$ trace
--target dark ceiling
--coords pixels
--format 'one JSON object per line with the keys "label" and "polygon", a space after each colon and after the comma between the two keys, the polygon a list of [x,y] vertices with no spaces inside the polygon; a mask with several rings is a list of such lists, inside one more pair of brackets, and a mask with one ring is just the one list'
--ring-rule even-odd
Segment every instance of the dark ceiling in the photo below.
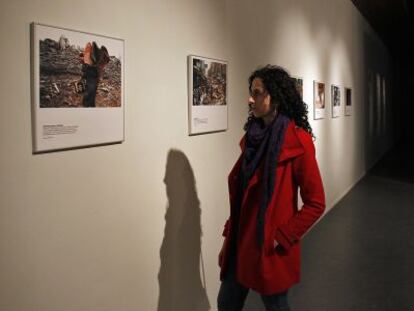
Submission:
{"label": "dark ceiling", "polygon": [[361,13],[367,20],[389,48],[393,55],[397,57],[411,57],[413,50],[411,47],[414,46],[414,0],[351,0]]}

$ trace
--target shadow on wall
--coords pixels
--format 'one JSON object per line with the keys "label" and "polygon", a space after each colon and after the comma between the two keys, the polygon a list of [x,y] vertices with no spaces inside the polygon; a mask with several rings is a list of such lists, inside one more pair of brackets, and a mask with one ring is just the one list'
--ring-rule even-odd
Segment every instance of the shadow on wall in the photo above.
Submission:
{"label": "shadow on wall", "polygon": [[211,309],[207,296],[205,282],[201,280],[200,266],[202,268],[203,280],[205,280],[201,249],[201,213],[200,204],[197,194],[194,174],[188,159],[184,153],[178,150],[170,150],[168,154],[164,181],[168,199],[168,204],[165,216],[165,227],[164,236],[160,251],[161,266],[158,274],[159,292],[158,311],[176,310],[185,311],[202,311]]}

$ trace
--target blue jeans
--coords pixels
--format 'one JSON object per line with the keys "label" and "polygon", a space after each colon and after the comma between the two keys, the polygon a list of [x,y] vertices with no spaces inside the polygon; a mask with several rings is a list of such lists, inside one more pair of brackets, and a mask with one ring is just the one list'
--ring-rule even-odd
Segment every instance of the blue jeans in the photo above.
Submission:
{"label": "blue jeans", "polygon": [[[221,284],[217,299],[218,311],[242,311],[249,289],[238,283],[235,277],[235,261],[233,257],[230,262],[229,270]],[[261,298],[264,304],[266,311],[290,311],[287,298],[288,291],[286,291],[279,293],[271,295],[261,295]]]}

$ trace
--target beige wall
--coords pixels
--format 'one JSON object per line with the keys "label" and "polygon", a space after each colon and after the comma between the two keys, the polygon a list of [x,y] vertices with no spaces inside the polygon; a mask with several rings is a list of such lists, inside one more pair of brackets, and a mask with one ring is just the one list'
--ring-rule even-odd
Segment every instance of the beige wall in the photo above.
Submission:
{"label": "beige wall", "polygon": [[[167,305],[173,305],[179,310],[215,310],[218,281],[217,253],[220,247],[222,225],[229,214],[226,177],[239,152],[238,145],[246,115],[247,77],[259,64],[275,63],[284,66],[293,74],[304,77],[304,98],[312,112],[312,79],[324,81],[329,91],[331,83],[353,88],[354,116],[331,119],[329,109],[325,120],[311,121],[316,137],[317,155],[326,188],[328,209],[349,190],[391,144],[389,96],[385,102],[377,95],[375,79],[389,78],[388,53],[349,0],[289,1],[184,0],[164,1],[65,1],[17,0],[0,3],[0,35],[2,46],[0,89],[0,136],[2,149],[0,163],[0,310],[50,310],[167,310]],[[31,154],[30,70],[30,25],[33,21],[126,39],[125,67],[126,140],[123,144],[36,155]],[[187,136],[187,59],[190,54],[229,60],[229,131],[192,137]],[[329,92],[326,103],[330,106]]]}

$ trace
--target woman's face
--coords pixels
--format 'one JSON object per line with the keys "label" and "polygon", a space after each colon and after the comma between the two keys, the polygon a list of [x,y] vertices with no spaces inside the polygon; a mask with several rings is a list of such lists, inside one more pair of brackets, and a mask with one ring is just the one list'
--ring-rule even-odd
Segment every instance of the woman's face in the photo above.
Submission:
{"label": "woman's face", "polygon": [[265,88],[264,84],[260,78],[255,78],[252,82],[248,103],[250,110],[255,117],[259,118],[263,117],[267,115],[271,112],[271,99],[270,95]]}

